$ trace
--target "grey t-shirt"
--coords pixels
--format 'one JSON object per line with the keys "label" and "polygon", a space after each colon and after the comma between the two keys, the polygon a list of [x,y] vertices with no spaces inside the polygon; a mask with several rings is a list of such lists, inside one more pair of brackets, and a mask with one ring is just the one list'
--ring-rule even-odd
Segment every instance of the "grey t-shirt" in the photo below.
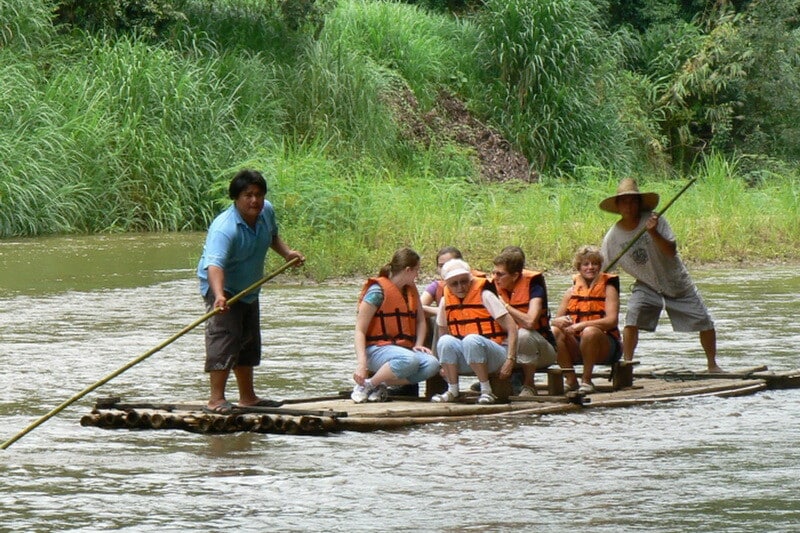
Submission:
{"label": "grey t-shirt", "polygon": [[[618,267],[658,292],[673,298],[682,296],[695,288],[685,266],[677,253],[674,257],[665,256],[656,246],[646,231],[617,263]],[[650,216],[650,212],[643,212],[638,226],[634,230],[625,231],[616,224],[608,231],[603,240],[602,251],[606,264],[616,258],[638,232],[643,228]],[[667,221],[662,216],[658,220],[657,230],[666,239],[675,241],[675,237]]]}

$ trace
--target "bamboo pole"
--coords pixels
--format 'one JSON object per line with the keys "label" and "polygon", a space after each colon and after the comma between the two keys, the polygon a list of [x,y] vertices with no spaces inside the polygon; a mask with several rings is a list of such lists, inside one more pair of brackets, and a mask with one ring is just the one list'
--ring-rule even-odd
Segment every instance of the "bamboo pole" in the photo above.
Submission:
{"label": "bamboo pole", "polygon": [[[0,449],[5,449],[31,431],[70,405],[152,355],[159,351],[223,310],[219,308],[215,308],[190,324],[166,340],[95,383],[87,387],[41,417],[10,439],[0,445]],[[232,304],[284,271],[291,266],[299,262],[299,258],[294,258],[271,273],[262,278],[228,300],[228,304]]]}

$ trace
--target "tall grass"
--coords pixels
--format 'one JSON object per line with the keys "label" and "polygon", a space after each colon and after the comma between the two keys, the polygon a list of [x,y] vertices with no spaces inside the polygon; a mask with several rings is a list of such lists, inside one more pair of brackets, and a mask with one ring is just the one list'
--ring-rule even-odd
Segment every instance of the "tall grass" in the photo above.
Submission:
{"label": "tall grass", "polygon": [[[265,169],[270,185],[269,199],[275,204],[284,237],[308,255],[307,272],[316,279],[374,273],[399,246],[411,246],[423,254],[422,277],[434,276],[436,249],[446,245],[459,246],[473,266],[490,270],[492,258],[506,245],[519,245],[527,252],[529,265],[550,270],[569,270],[575,249],[582,244],[600,244],[606,231],[619,217],[599,210],[598,203],[616,191],[619,177],[602,170],[584,169],[583,180],[546,179],[536,184],[487,184],[401,171],[393,172],[361,162],[357,165],[327,157],[323,146],[306,147],[298,150],[265,153],[247,164]],[[737,174],[736,165],[717,158],[697,173],[698,180],[665,214],[677,236],[680,253],[689,262],[798,260],[798,225],[798,176],[778,177],[759,187],[747,187]],[[660,193],[663,206],[685,185],[686,179],[666,181],[639,176],[640,189]],[[766,209],[758,207],[765,202],[770,206]]]}
{"label": "tall grass", "polygon": [[598,6],[588,0],[488,0],[479,20],[481,35],[478,51],[486,74],[485,83],[491,87],[490,114],[502,118],[503,129],[540,169],[571,169],[579,165],[596,164],[627,171],[631,164],[631,150],[627,149],[628,135],[618,118],[618,111],[622,106],[613,87],[617,82],[616,72],[621,54],[614,39],[599,26]]}
{"label": "tall grass", "polygon": [[331,144],[331,152],[369,153],[379,158],[390,159],[396,156],[399,130],[381,95],[390,91],[388,87],[392,80],[391,74],[376,67],[369,59],[340,46],[321,41],[309,44],[305,52],[304,61],[299,65],[282,68],[281,72],[286,94],[293,97],[283,99],[286,112],[291,119],[287,134],[301,142],[311,141]]}
{"label": "tall grass", "polygon": [[217,48],[235,52],[245,52],[265,55],[272,60],[280,62],[291,62],[296,56],[298,47],[306,42],[305,36],[290,31],[280,16],[278,2],[271,0],[188,0],[184,6],[184,10],[191,23],[182,37],[187,43],[202,41],[214,42]]}
{"label": "tall grass", "polygon": [[453,67],[461,64],[465,57],[471,57],[469,45],[462,37],[468,25],[442,15],[426,13],[414,6],[397,2],[379,2],[363,0],[347,0],[338,3],[338,7],[328,15],[321,38],[330,46],[343,43],[355,53],[368,58],[377,65],[399,75],[411,89],[424,107],[429,107],[435,100],[438,89],[455,81],[455,77],[466,75]]}
{"label": "tall grass", "polygon": [[47,1],[32,2],[28,0],[3,0],[0,4],[0,49],[12,47],[18,51],[29,53],[50,42],[55,32],[54,28],[51,23],[53,2]]}
{"label": "tall grass", "polygon": [[[493,256],[506,244],[522,245],[535,267],[568,269],[574,249],[580,244],[599,243],[614,217],[597,209],[597,202],[614,191],[625,163],[598,164],[616,153],[623,161],[627,150],[609,142],[621,134],[614,119],[597,122],[607,114],[607,43],[588,53],[577,45],[593,44],[600,36],[578,16],[585,0],[491,3],[495,13],[478,25],[431,14],[401,3],[342,0],[317,40],[292,36],[270,18],[275,3],[250,0],[198,1],[184,39],[158,45],[132,37],[54,35],[38,30],[46,12],[18,0],[5,3],[17,11],[3,11],[0,62],[0,237],[77,232],[202,230],[227,201],[225,192],[231,173],[244,166],[261,169],[266,174],[285,238],[309,255],[308,270],[316,279],[373,272],[401,245],[411,245],[425,255],[426,276],[433,273],[435,251],[443,245],[458,245],[478,268],[489,268]],[[739,161],[712,156],[696,171],[700,181],[667,213],[684,257],[690,260],[798,259],[799,189],[796,170],[743,179]],[[392,101],[410,89],[430,101],[442,86],[460,93],[473,104],[509,105],[507,126],[521,143],[553,141],[545,161],[573,158],[571,175],[545,171],[539,184],[486,183],[479,178],[475,156],[469,149],[437,140],[425,145],[404,139]],[[498,50],[498,85],[484,81],[478,72],[488,50],[471,53],[493,20]],[[641,187],[670,198],[684,183],[638,173]],[[34,24],[29,36],[19,40],[16,32],[26,24]],[[594,99],[574,101],[581,92],[597,91]]]}
{"label": "tall grass", "polygon": [[[0,140],[4,158],[0,164],[0,196],[5,212],[13,211],[0,229],[3,236],[73,231],[179,230],[200,227],[208,218],[213,200],[207,189],[217,172],[248,156],[254,148],[272,142],[263,130],[241,127],[241,118],[261,119],[273,115],[263,91],[269,90],[270,78],[265,76],[249,81],[230,76],[230,69],[219,69],[220,56],[206,55],[199,61],[167,49],[149,46],[134,39],[117,39],[112,43],[99,38],[85,40],[91,47],[83,57],[54,66],[48,77],[11,66],[4,67],[3,105],[16,111],[3,116]],[[259,85],[261,92],[252,91],[252,85]]]}

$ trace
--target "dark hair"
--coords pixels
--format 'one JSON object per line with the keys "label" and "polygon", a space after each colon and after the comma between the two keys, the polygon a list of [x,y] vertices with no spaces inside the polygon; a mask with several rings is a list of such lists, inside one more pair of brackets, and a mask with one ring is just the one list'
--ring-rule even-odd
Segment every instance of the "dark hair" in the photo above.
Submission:
{"label": "dark hair", "polygon": [[266,195],[267,191],[267,185],[266,181],[261,173],[257,171],[248,169],[242,169],[233,178],[228,188],[229,197],[234,200],[250,185],[256,185],[260,189],[262,193]]}
{"label": "dark hair", "polygon": [[418,253],[409,247],[405,247],[400,249],[399,249],[394,253],[391,261],[383,266],[380,271],[379,276],[384,277],[388,277],[393,274],[397,274],[406,268],[412,268],[419,265],[420,257]]}
{"label": "dark hair", "polygon": [[450,254],[454,256],[452,258],[463,259],[462,252],[457,248],[453,246],[445,246],[438,251],[436,257],[438,267],[438,259],[445,254]]}
{"label": "dark hair", "polygon": [[511,275],[521,272],[524,268],[526,259],[523,250],[517,246],[506,246],[493,260],[493,265],[504,265]]}

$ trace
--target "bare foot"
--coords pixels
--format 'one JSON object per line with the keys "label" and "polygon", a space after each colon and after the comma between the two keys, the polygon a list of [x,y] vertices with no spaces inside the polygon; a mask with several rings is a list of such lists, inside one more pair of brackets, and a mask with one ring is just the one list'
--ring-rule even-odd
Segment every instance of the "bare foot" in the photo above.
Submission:
{"label": "bare foot", "polygon": [[708,372],[710,373],[727,373],[720,366],[716,365],[708,367]]}

